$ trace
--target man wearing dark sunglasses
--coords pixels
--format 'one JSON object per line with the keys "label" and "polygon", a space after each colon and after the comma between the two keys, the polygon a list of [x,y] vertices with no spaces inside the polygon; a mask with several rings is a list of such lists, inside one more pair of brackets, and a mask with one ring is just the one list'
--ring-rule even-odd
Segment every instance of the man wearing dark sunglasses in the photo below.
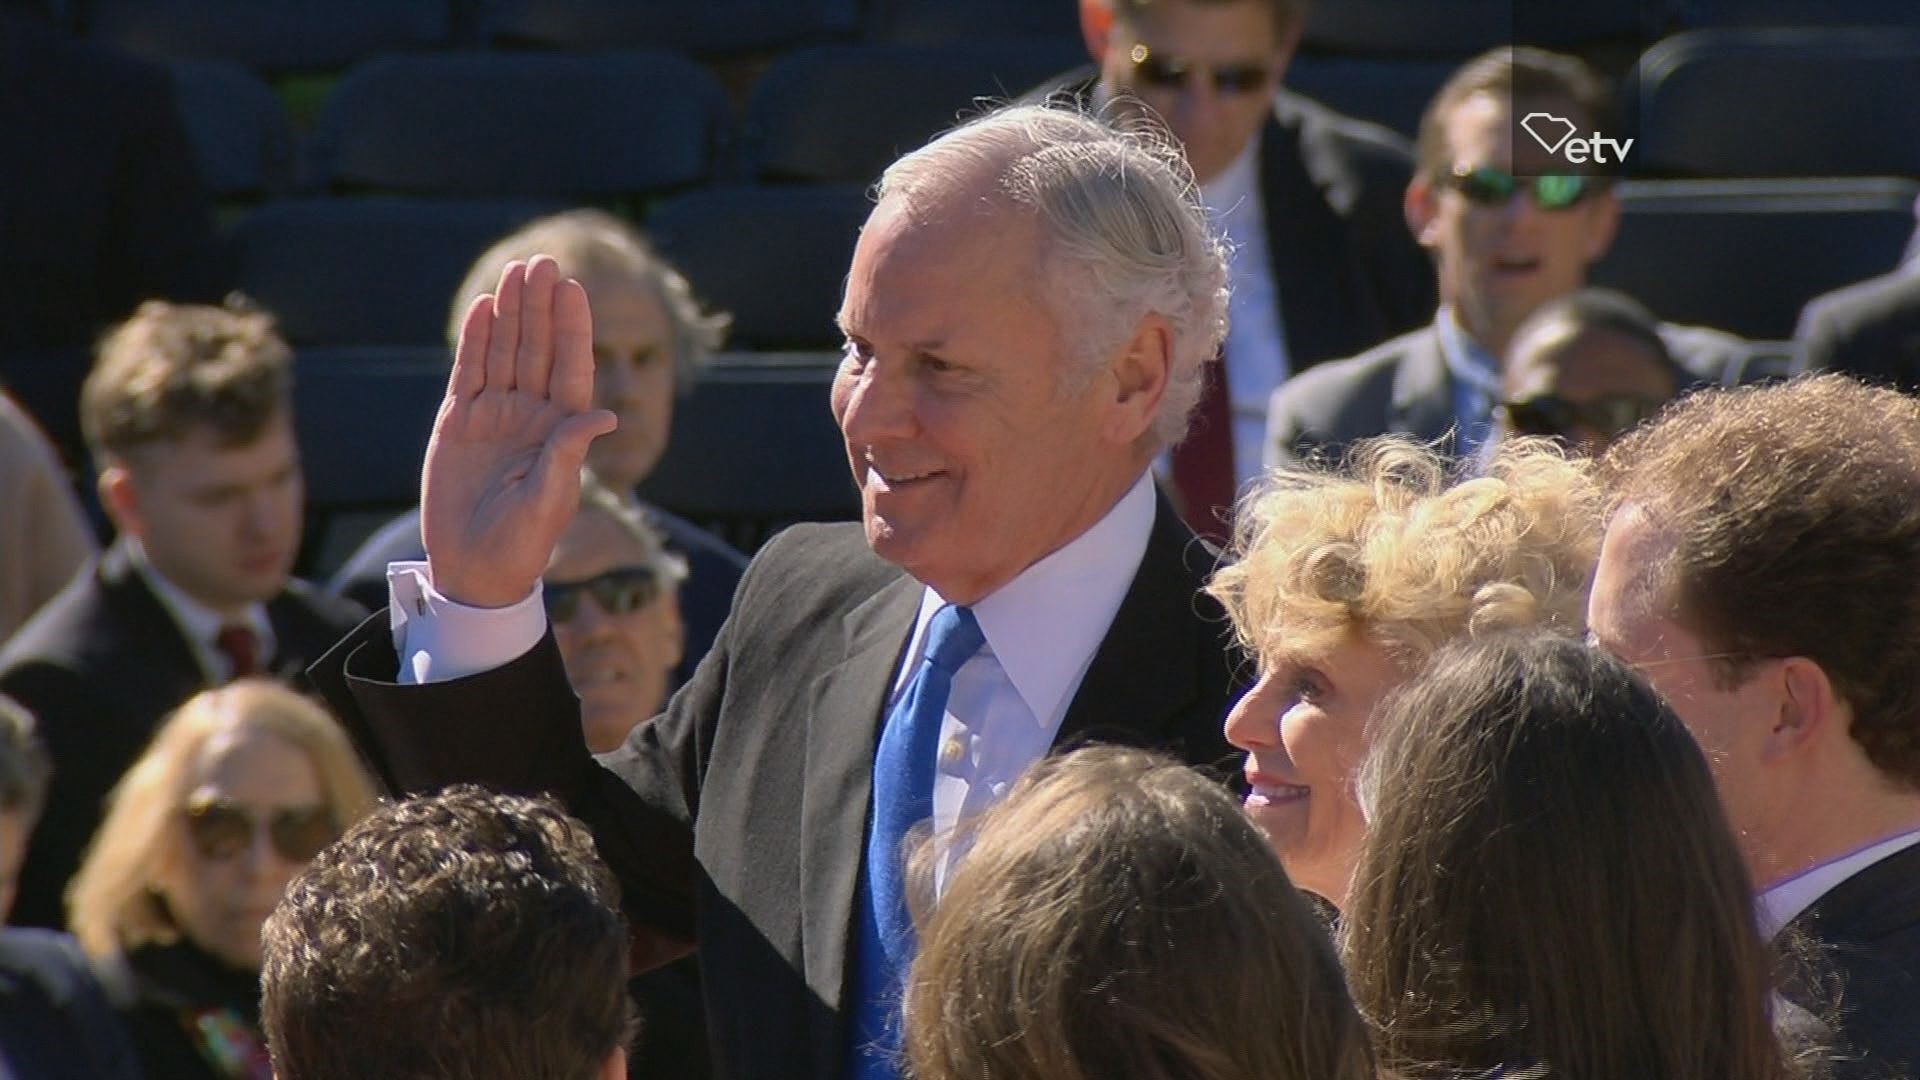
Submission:
{"label": "man wearing dark sunglasses", "polygon": [[[1400,432],[1427,441],[1449,436],[1453,453],[1471,458],[1490,436],[1501,391],[1501,364],[1520,325],[1542,305],[1583,288],[1590,269],[1614,240],[1620,214],[1611,176],[1577,169],[1555,158],[1518,126],[1517,119],[1540,111],[1568,120],[1579,132],[1612,130],[1608,90],[1583,62],[1533,48],[1500,47],[1468,62],[1443,86],[1423,116],[1416,152],[1417,174],[1405,192],[1405,219],[1433,259],[1441,305],[1431,324],[1348,360],[1324,366],[1277,391],[1270,406],[1266,450],[1270,463],[1286,464],[1375,435]],[[1682,366],[1705,375],[1718,372],[1740,348],[1739,340],[1712,330],[1661,326],[1659,331]]]}
{"label": "man wearing dark sunglasses", "polygon": [[1182,145],[1216,224],[1232,247],[1230,319],[1220,381],[1203,400],[1188,439],[1162,464],[1182,497],[1189,522],[1217,530],[1234,490],[1259,472],[1267,398],[1286,378],[1323,361],[1351,354],[1429,319],[1434,297],[1431,275],[1401,216],[1400,199],[1411,173],[1411,154],[1397,134],[1338,113],[1281,87],[1284,75],[1302,33],[1307,0],[1080,0],[1081,23],[1095,65],[1068,74],[1041,90],[1097,106],[1120,103],[1152,110]]}

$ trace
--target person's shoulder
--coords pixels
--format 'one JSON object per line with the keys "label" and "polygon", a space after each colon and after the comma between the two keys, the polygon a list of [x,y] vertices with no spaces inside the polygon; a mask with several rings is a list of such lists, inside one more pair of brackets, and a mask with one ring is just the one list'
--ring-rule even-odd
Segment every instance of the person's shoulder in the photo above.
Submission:
{"label": "person's shoulder", "polygon": [[31,981],[45,990],[52,999],[59,1000],[94,982],[93,972],[75,940],[67,934],[45,929],[8,927],[0,930],[0,972]]}
{"label": "person's shoulder", "polygon": [[791,612],[851,609],[902,576],[903,570],[877,557],[866,542],[864,528],[860,522],[839,523],[804,523],[789,527],[774,536],[757,552],[742,584],[738,607],[742,610]]}
{"label": "person's shoulder", "polygon": [[1429,347],[1435,348],[1433,327],[1425,326],[1392,338],[1356,355],[1315,365],[1291,377],[1276,390],[1275,399],[1318,401],[1351,397],[1385,380],[1389,383],[1414,354]]}
{"label": "person's shoulder", "polygon": [[1282,127],[1297,129],[1305,139],[1321,140],[1361,161],[1396,164],[1409,169],[1412,158],[1412,147],[1403,136],[1383,125],[1340,112],[1327,105],[1297,92],[1283,88],[1274,96],[1273,117]]}
{"label": "person's shoulder", "polygon": [[1805,338],[1822,331],[1832,335],[1849,335],[1877,329],[1884,325],[1920,326],[1920,272],[1904,270],[1857,282],[1814,298],[1806,306],[1801,316],[1799,337]]}
{"label": "person's shoulder", "polygon": [[1023,105],[1050,104],[1084,109],[1089,108],[1099,76],[1097,68],[1089,62],[1050,78],[1020,95],[1014,104]]}
{"label": "person's shoulder", "polygon": [[357,626],[369,613],[360,603],[346,597],[333,594],[312,583],[299,578],[289,578],[279,595],[269,605],[270,614],[302,617],[343,634]]}
{"label": "person's shoulder", "polygon": [[689,521],[650,503],[639,501],[639,507],[649,522],[665,536],[668,546],[692,559],[723,562],[736,571],[745,570],[748,560],[739,550],[715,534]]}
{"label": "person's shoulder", "polygon": [[21,625],[0,649],[0,674],[35,665],[75,666],[109,642],[117,642],[119,635],[108,632],[117,620],[107,587],[101,581],[98,557],[84,566],[75,576]]}

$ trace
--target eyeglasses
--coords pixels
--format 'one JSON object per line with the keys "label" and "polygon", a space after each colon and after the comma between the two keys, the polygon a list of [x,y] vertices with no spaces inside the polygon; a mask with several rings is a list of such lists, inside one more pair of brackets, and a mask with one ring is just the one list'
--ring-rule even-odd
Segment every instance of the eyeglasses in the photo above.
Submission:
{"label": "eyeglasses", "polygon": [[204,858],[214,861],[228,861],[249,849],[263,828],[271,845],[281,858],[294,863],[306,863],[340,835],[332,811],[323,806],[283,808],[262,816],[229,800],[206,800],[189,804],[185,811],[188,837],[196,851]]}
{"label": "eyeglasses", "polygon": [[581,593],[589,594],[602,611],[610,615],[627,614],[645,607],[659,595],[662,586],[660,574],[652,568],[642,566],[617,568],[579,582],[548,582],[543,585],[543,600],[549,619],[556,624],[569,622],[579,614]]}
{"label": "eyeglasses", "polygon": [[1553,394],[1544,394],[1517,401],[1502,402],[1496,407],[1511,429],[1519,434],[1549,436],[1564,435],[1578,428],[1585,428],[1607,438],[1615,437],[1657,414],[1665,402],[1623,395],[1602,396],[1585,402],[1572,402]]}
{"label": "eyeglasses", "polygon": [[1136,44],[1129,54],[1135,74],[1141,83],[1159,89],[1175,89],[1184,87],[1195,74],[1203,71],[1210,75],[1215,92],[1230,95],[1241,95],[1262,92],[1268,88],[1273,72],[1272,65],[1256,62],[1225,63],[1214,65],[1200,65],[1188,60],[1156,54],[1145,44]]}
{"label": "eyeglasses", "polygon": [[1507,205],[1521,188],[1525,188],[1536,206],[1543,210],[1554,211],[1572,208],[1598,191],[1598,181],[1590,176],[1579,174],[1550,174],[1523,178],[1489,165],[1472,169],[1456,168],[1449,178],[1450,185],[1472,203],[1490,207]]}

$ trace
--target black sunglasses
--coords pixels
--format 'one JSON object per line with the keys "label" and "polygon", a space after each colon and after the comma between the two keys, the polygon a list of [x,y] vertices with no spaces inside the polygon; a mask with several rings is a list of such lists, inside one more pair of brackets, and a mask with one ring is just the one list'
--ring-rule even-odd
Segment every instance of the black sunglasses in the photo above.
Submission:
{"label": "black sunglasses", "polygon": [[196,851],[207,860],[224,861],[237,857],[251,847],[260,831],[264,829],[274,850],[287,862],[306,863],[339,836],[339,830],[332,812],[325,806],[282,808],[262,816],[229,800],[205,800],[189,804],[185,811],[188,836]]}
{"label": "black sunglasses", "polygon": [[1142,44],[1133,46],[1130,55],[1136,77],[1144,84],[1161,89],[1173,89],[1185,86],[1196,73],[1205,70],[1210,76],[1214,89],[1220,94],[1239,95],[1261,92],[1267,88],[1273,69],[1268,63],[1248,62],[1203,66],[1180,58],[1160,56]]}
{"label": "black sunglasses", "polygon": [[1571,208],[1596,193],[1599,182],[1593,177],[1580,174],[1550,174],[1523,178],[1489,165],[1471,169],[1456,168],[1449,178],[1449,184],[1471,202],[1484,206],[1506,206],[1521,188],[1526,189],[1535,205],[1542,210],[1555,211]]}
{"label": "black sunglasses", "polygon": [[572,582],[548,582],[543,585],[543,600],[549,619],[556,624],[568,622],[578,615],[582,593],[590,594],[602,611],[610,615],[626,614],[644,607],[659,595],[661,588],[661,577],[653,568],[641,566],[616,568],[582,581]]}
{"label": "black sunglasses", "polygon": [[1497,407],[1511,429],[1520,435],[1563,436],[1578,428],[1590,430],[1606,438],[1612,438],[1653,417],[1665,403],[1661,401],[1624,395],[1603,396],[1586,402],[1573,402],[1547,393],[1519,401],[1502,402]]}

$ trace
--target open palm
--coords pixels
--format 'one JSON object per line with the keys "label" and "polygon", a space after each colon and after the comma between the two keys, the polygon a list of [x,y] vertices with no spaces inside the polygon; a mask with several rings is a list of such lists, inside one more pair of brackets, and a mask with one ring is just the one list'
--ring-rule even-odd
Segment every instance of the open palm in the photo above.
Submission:
{"label": "open palm", "polygon": [[506,267],[495,295],[478,297],[465,316],[449,383],[427,451],[422,484],[422,530],[434,584],[441,593],[461,603],[485,607],[506,606],[524,598],[540,578],[555,543],[575,511],[579,495],[579,470],[592,439],[615,428],[612,414],[592,408],[593,370],[591,318],[586,296],[578,282],[561,278],[553,259],[541,256]]}

